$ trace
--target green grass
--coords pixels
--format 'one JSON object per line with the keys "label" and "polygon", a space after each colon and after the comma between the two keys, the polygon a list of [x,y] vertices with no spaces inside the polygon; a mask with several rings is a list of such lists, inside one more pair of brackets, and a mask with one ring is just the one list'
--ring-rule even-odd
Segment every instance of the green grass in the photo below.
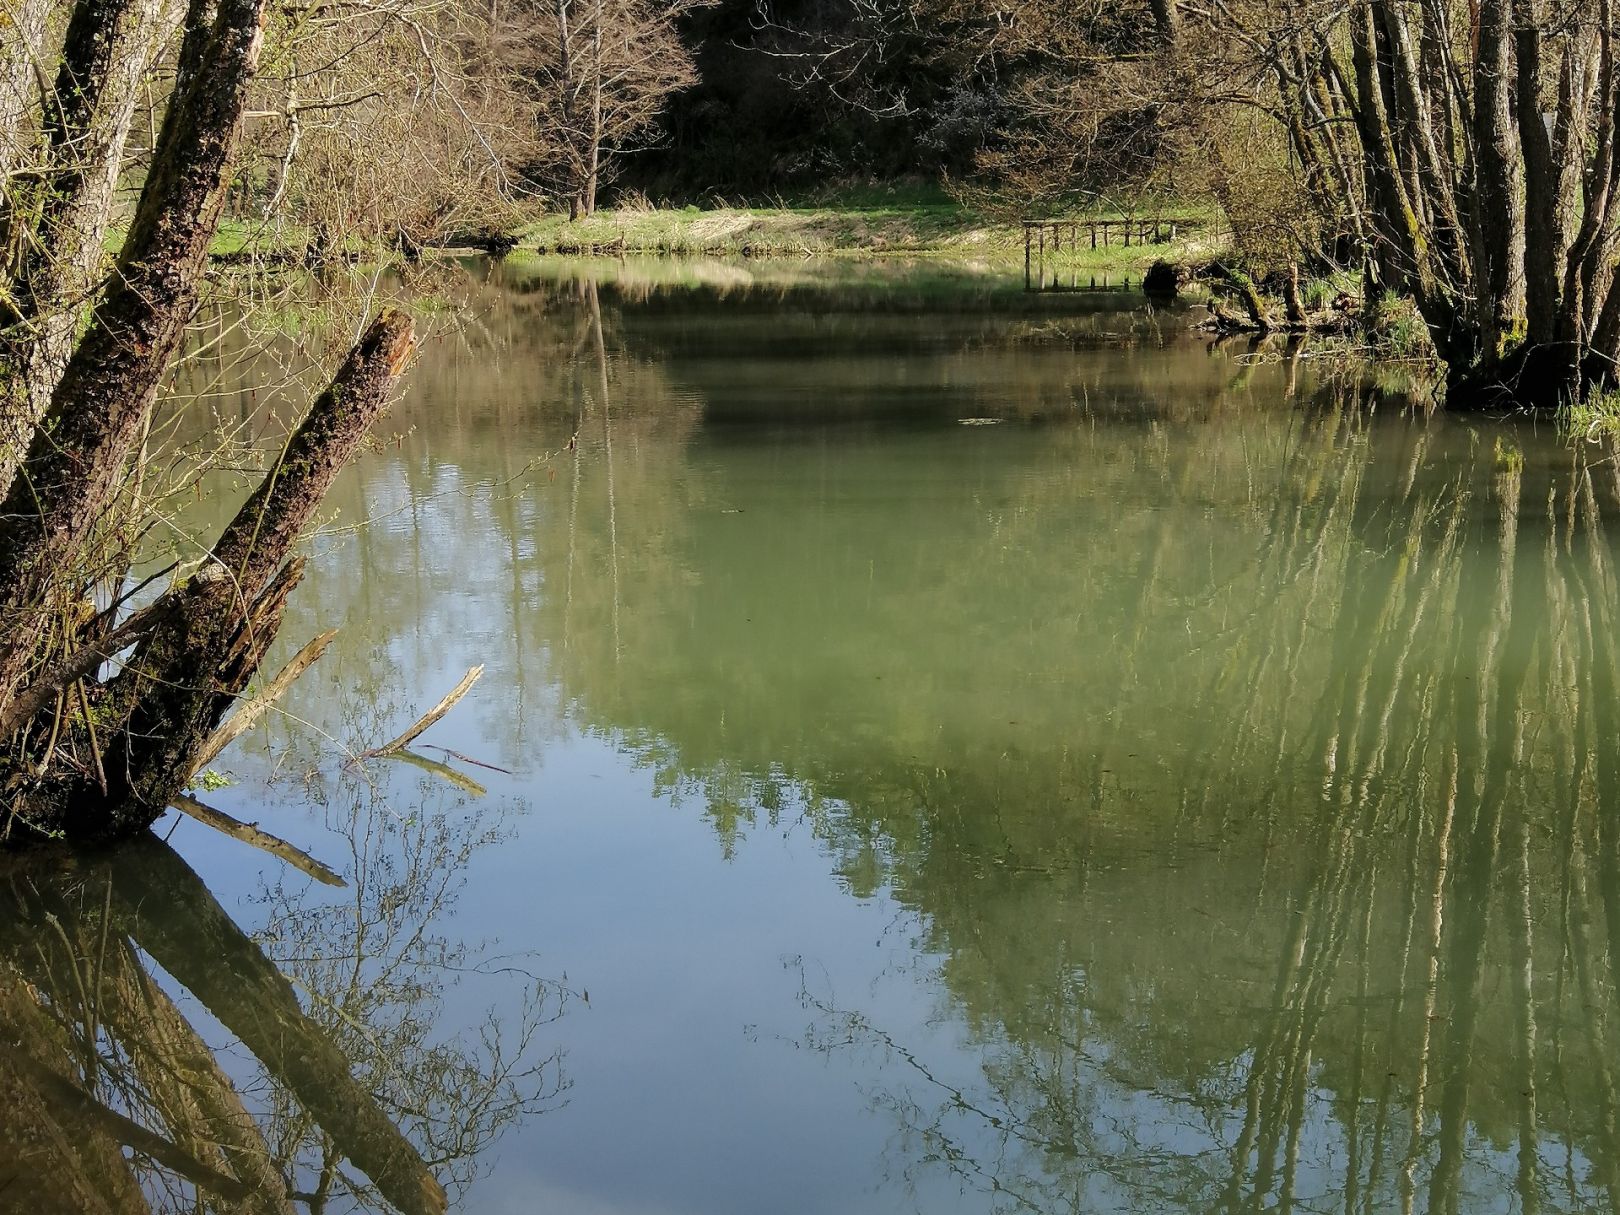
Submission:
{"label": "green grass", "polygon": [[1420,360],[1433,358],[1434,350],[1427,326],[1412,300],[1388,292],[1380,301],[1373,316],[1369,318],[1369,328],[1383,354],[1394,359]]}
{"label": "green grass", "polygon": [[1591,393],[1583,400],[1566,404],[1559,410],[1559,422],[1563,430],[1573,437],[1590,439],[1607,438],[1620,438],[1620,388]]}
{"label": "green grass", "polygon": [[[519,251],[555,255],[667,255],[777,258],[822,255],[856,257],[927,256],[1006,267],[1024,259],[1023,233],[1017,219],[998,209],[992,215],[954,197],[938,184],[902,180],[894,183],[842,185],[819,191],[755,200],[712,198],[704,205],[670,206],[633,201],[572,222],[562,213],[541,216],[513,233]],[[1141,274],[1155,261],[1203,262],[1226,252],[1218,218],[1207,208],[1170,201],[1140,212],[1198,219],[1202,225],[1174,242],[1126,247],[1116,242],[1094,250],[1082,235],[1080,249],[1046,254],[1048,272]],[[219,227],[209,252],[226,260],[303,249],[308,235],[303,228],[227,218]],[[390,250],[362,248],[353,238],[342,243],[348,252],[391,257]],[[1077,219],[1120,219],[1118,211],[1062,217]],[[108,234],[111,249],[123,238],[119,232]]]}
{"label": "green grass", "polygon": [[[619,206],[572,222],[563,214],[542,217],[516,233],[521,249],[554,254],[702,254],[714,256],[895,255],[937,255],[968,260],[1021,261],[1024,255],[1023,232],[1017,221],[984,215],[938,191],[870,187],[822,199],[780,199],[765,207],[736,202],[704,207]],[[1124,246],[1119,243],[1093,250],[1083,237],[1081,249],[1046,253],[1049,270],[1139,272],[1158,260],[1206,260],[1220,252],[1219,228],[1209,222],[1171,243]],[[1192,213],[1189,208],[1165,209],[1182,218]],[[1119,218],[1103,214],[1073,218]]]}

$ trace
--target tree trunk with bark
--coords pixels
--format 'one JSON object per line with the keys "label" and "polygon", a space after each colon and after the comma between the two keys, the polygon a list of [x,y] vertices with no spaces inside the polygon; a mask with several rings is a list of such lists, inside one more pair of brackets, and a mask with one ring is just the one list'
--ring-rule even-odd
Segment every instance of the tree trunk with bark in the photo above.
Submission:
{"label": "tree trunk with bark", "polygon": [[51,0],[21,0],[7,8],[11,27],[0,41],[0,182],[9,176],[22,150],[30,141],[37,122],[37,65],[47,61],[46,28],[52,5]]}
{"label": "tree trunk with bark", "polygon": [[[39,832],[94,838],[133,834],[151,824],[190,781],[211,735],[258,668],[278,630],[287,599],[302,576],[303,560],[289,557],[312,514],[381,411],[413,348],[413,324],[404,313],[388,312],[374,322],[258,488],[228,525],[198,572],[144,610],[148,619],[118,671],[86,695],[98,726],[92,734],[88,720],[69,722],[69,738],[96,760],[77,774],[57,772],[42,780],[29,780],[24,771],[14,772],[10,811],[13,822]],[[70,675],[82,682],[82,666],[66,672],[48,666],[0,712],[0,735],[60,736],[46,721]],[[89,661],[97,667],[110,646],[89,648]]]}
{"label": "tree trunk with bark", "polygon": [[[130,229],[110,274],[96,290],[95,273],[138,85],[173,25],[170,0],[77,0],[62,48],[57,104],[40,129],[46,172],[21,209],[12,191],[4,220],[26,254],[10,267],[16,311],[1,336],[8,370],[29,369],[19,392],[0,392],[0,432],[27,448],[0,506],[0,843],[57,834],[96,839],[128,834],[149,825],[190,780],[210,735],[261,663],[303,569],[293,550],[301,531],[383,407],[414,346],[410,318],[387,311],[366,332],[270,471],[207,555],[200,570],[134,611],[113,593],[129,582],[132,540],[142,524],[132,492],[158,386],[169,370],[191,315],[225,198],[262,36],[265,0],[191,0],[171,93]],[[81,336],[79,297],[92,300]]]}
{"label": "tree trunk with bark", "polygon": [[0,247],[14,253],[6,271],[5,305],[0,314],[0,499],[4,499],[34,431],[49,407],[54,389],[70,358],[88,297],[105,256],[103,245],[142,79],[176,27],[180,10],[174,0],[97,0],[77,6],[67,29],[60,66],[45,114],[37,165],[19,165],[0,204]]}
{"label": "tree trunk with bark", "polygon": [[[1350,0],[1342,5],[1279,4],[1275,18],[1220,8],[1199,13],[1209,37],[1244,44],[1274,96],[1259,100],[1279,126],[1305,191],[1330,230],[1353,232],[1359,240],[1368,316],[1392,293],[1413,301],[1447,370],[1450,406],[1558,405],[1620,380],[1620,149],[1620,77],[1615,0]],[[1189,89],[1201,78],[1213,101],[1232,77],[1189,74]],[[1161,35],[1168,10],[1156,0],[1151,7]],[[1305,242],[1295,255],[1317,256]]]}

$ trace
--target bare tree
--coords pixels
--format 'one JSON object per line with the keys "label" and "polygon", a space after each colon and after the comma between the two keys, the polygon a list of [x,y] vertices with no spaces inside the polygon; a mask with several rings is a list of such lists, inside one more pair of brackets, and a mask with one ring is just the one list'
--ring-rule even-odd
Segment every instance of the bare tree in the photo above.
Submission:
{"label": "bare tree", "polygon": [[528,169],[535,180],[556,197],[566,199],[571,218],[594,213],[601,184],[611,178],[616,160],[654,136],[656,123],[668,96],[696,82],[694,63],[680,38],[678,23],[683,14],[709,0],[528,0],[536,33],[528,49],[533,91],[534,120],[545,141]]}

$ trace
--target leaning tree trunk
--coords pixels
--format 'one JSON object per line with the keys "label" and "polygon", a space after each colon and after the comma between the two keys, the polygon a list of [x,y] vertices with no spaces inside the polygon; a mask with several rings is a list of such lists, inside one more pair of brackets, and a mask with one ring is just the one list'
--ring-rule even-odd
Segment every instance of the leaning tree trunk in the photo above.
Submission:
{"label": "leaning tree trunk", "polygon": [[58,737],[46,719],[62,711],[57,697],[90,674],[101,660],[134,643],[119,672],[83,696],[93,708],[69,723],[69,736],[79,754],[89,753],[93,762],[33,780],[22,779],[12,796],[8,829],[92,839],[132,834],[150,825],[190,781],[212,733],[252,677],[278,631],[286,601],[302,576],[303,559],[290,557],[303,529],[383,408],[413,349],[413,324],[407,315],[389,310],[372,324],[257,489],[236,514],[196,574],[127,620],[112,636],[81,645],[82,660],[51,662],[7,704],[0,704],[0,737]]}
{"label": "leaning tree trunk", "polygon": [[45,116],[37,165],[20,165],[0,203],[0,249],[11,250],[14,264],[5,267],[5,303],[0,309],[0,495],[3,499],[68,362],[83,316],[82,300],[88,297],[105,256],[103,246],[142,78],[174,30],[180,12],[175,0],[88,0],[76,8],[68,26],[61,61]]}
{"label": "leaning tree trunk", "polygon": [[126,466],[158,387],[181,340],[223,204],[226,180],[262,38],[264,0],[220,0],[212,23],[206,22],[207,0],[193,0],[172,96],[134,219],[113,275],[53,395],[48,422],[34,438],[23,468],[0,507],[0,707],[10,700],[39,661],[39,649],[51,628],[101,570],[93,544],[122,483]]}
{"label": "leaning tree trunk", "polygon": [[[0,843],[47,832],[92,839],[127,834],[151,824],[188,783],[215,727],[258,668],[304,566],[292,553],[302,528],[386,401],[414,345],[410,318],[388,311],[370,327],[262,483],[220,538],[198,572],[136,610],[117,600],[97,611],[97,591],[127,580],[130,536],[140,527],[123,484],[193,308],[230,181],[230,171],[263,34],[266,0],[190,0],[172,91],[128,236],[69,357],[66,348],[79,326],[77,305],[60,306],[91,286],[94,246],[128,131],[130,97],[166,27],[168,0],[78,0],[63,47],[60,81],[64,102],[44,123],[47,173],[28,217],[39,246],[17,263],[12,355],[38,353],[47,379],[63,364],[47,406],[31,401],[8,415],[33,434],[25,458],[0,502]],[[53,332],[45,323],[59,311],[73,323]],[[28,345],[41,331],[55,334],[42,348]]]}

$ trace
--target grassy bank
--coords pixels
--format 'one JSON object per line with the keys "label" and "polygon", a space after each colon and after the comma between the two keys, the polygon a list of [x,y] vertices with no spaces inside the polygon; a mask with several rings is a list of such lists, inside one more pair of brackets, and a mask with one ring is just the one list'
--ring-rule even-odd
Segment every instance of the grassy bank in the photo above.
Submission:
{"label": "grassy bank", "polygon": [[[1015,220],[987,216],[946,197],[852,197],[765,206],[729,205],[675,207],[623,206],[571,221],[564,215],[546,216],[517,233],[520,248],[541,253],[572,254],[702,254],[714,256],[931,255],[963,259],[1021,262],[1024,252],[1022,228]],[[1110,247],[1048,254],[1048,267],[1137,273],[1159,259],[1188,261],[1209,258],[1220,251],[1221,233],[1209,217],[1185,207],[1162,212],[1178,218],[1195,217],[1205,223],[1172,242],[1124,247],[1117,233]],[[1100,214],[1076,218],[1120,219],[1119,214]]]}
{"label": "grassy bank", "polygon": [[[701,255],[713,257],[929,256],[1002,265],[1021,264],[1024,254],[1023,231],[1017,219],[983,213],[937,189],[876,187],[802,199],[773,199],[768,206],[717,200],[705,206],[620,205],[571,222],[565,214],[544,215],[509,234],[519,252],[553,255]],[[1081,248],[1046,254],[1046,269],[1067,274],[1103,273],[1137,276],[1156,260],[1191,262],[1211,259],[1224,251],[1224,229],[1214,214],[1182,203],[1142,210],[1137,217],[1193,219],[1197,226],[1183,228],[1175,241],[1124,246],[1117,229],[1109,246],[1092,249],[1082,229]],[[303,249],[308,235],[299,228],[229,220],[221,225],[211,252],[222,259],[274,256]],[[359,247],[352,240],[339,246],[350,256],[392,252]],[[1100,212],[1063,218],[1119,221],[1121,212]]]}

